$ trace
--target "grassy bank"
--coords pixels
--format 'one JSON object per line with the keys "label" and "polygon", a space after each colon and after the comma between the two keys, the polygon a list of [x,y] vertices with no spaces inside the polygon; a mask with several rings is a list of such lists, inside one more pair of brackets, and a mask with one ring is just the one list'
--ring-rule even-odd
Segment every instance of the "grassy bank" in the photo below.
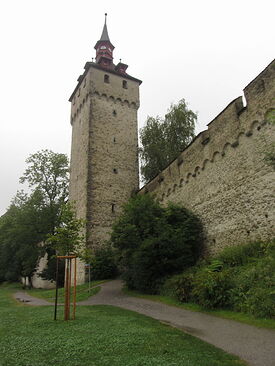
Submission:
{"label": "grassy bank", "polygon": [[[12,298],[12,293],[17,289],[0,286],[0,342],[1,366],[46,366],[50,365],[69,366],[85,365],[90,366],[177,366],[228,366],[245,365],[236,357],[225,353],[214,347],[180,331],[162,324],[157,321],[139,314],[109,306],[77,307],[77,320],[66,322],[61,320],[54,322],[52,318],[52,306],[38,307],[19,304]],[[62,312],[62,308],[57,310]]]}
{"label": "grassy bank", "polygon": [[132,296],[147,299],[153,301],[160,302],[164,303],[168,305],[174,306],[188,310],[206,313],[215,316],[227,319],[235,320],[240,322],[258,327],[261,327],[271,329],[275,329],[275,319],[256,318],[248,314],[221,309],[207,310],[201,306],[197,304],[191,303],[183,303],[175,298],[169,296],[153,295],[144,294],[134,291],[127,289],[125,286],[122,291],[130,296]]}

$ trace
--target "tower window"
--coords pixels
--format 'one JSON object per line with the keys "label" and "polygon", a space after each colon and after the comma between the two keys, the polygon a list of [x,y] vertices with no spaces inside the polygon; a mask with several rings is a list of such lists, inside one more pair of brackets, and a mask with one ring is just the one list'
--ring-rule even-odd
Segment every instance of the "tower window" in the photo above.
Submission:
{"label": "tower window", "polygon": [[115,212],[115,204],[112,204],[111,207],[112,212]]}
{"label": "tower window", "polygon": [[123,80],[122,83],[123,88],[126,89],[128,88],[127,83],[127,81],[125,80]]}
{"label": "tower window", "polygon": [[113,116],[117,116],[117,114],[116,110],[113,110]]}
{"label": "tower window", "polygon": [[113,137],[113,142],[116,143],[116,139],[117,138]]}
{"label": "tower window", "polygon": [[114,168],[113,171],[113,173],[117,174],[118,172],[116,168]]}
{"label": "tower window", "polygon": [[105,74],[104,77],[104,81],[105,83],[109,83],[110,81],[109,75]]}
{"label": "tower window", "polygon": [[87,87],[86,86],[86,78],[84,78],[83,88]]}

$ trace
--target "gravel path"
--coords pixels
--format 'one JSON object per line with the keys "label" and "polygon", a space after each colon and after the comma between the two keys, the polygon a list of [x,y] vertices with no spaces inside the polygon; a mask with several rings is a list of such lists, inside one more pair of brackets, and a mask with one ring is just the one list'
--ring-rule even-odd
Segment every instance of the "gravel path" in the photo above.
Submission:
{"label": "gravel path", "polygon": [[[119,280],[115,280],[100,285],[101,291],[87,300],[78,303],[78,305],[111,305],[134,311],[143,314],[180,329],[209,343],[230,353],[237,355],[242,359],[246,361],[252,366],[275,366],[275,331],[251,326],[234,321],[220,318],[203,313],[195,312],[140,298],[131,297],[123,293],[121,290],[123,283]],[[33,305],[52,305],[45,300],[35,299],[34,304],[31,300],[28,304]],[[26,294],[26,301],[33,297]],[[24,299],[23,293],[21,293],[21,300]],[[16,296],[17,299],[19,293]]]}
{"label": "gravel path", "polygon": [[39,306],[49,305],[53,305],[53,303],[51,303],[43,299],[42,299],[28,295],[26,292],[16,292],[14,295],[15,299],[19,301],[28,305]]}

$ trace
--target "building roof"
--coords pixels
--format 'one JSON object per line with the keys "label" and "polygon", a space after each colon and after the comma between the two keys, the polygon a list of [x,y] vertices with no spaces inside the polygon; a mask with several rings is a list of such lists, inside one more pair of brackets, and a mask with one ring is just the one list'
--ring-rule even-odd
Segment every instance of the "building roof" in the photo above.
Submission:
{"label": "building roof", "polygon": [[106,21],[107,17],[107,13],[105,13],[105,21],[102,33],[100,40],[101,41],[107,41],[111,42],[110,41],[108,33]]}

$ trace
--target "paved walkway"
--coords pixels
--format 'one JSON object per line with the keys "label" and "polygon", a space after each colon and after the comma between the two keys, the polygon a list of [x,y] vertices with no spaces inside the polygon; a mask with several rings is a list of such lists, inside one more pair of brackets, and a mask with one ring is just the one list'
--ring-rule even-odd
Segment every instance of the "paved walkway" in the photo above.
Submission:
{"label": "paved walkway", "polygon": [[[101,285],[101,291],[87,300],[77,303],[80,305],[111,305],[134,311],[148,316],[180,329],[230,353],[237,355],[242,359],[246,361],[252,366],[275,366],[275,331],[262,328],[258,328],[230,320],[224,319],[198,312],[194,312],[152,301],[128,296],[121,291],[122,283],[119,279],[105,283]],[[52,305],[45,300],[36,299],[27,303],[31,305]],[[16,298],[21,297],[21,301],[25,299],[21,292],[19,297],[17,292]],[[25,300],[30,300],[31,296],[27,295]],[[37,303],[42,301],[46,303]]]}

